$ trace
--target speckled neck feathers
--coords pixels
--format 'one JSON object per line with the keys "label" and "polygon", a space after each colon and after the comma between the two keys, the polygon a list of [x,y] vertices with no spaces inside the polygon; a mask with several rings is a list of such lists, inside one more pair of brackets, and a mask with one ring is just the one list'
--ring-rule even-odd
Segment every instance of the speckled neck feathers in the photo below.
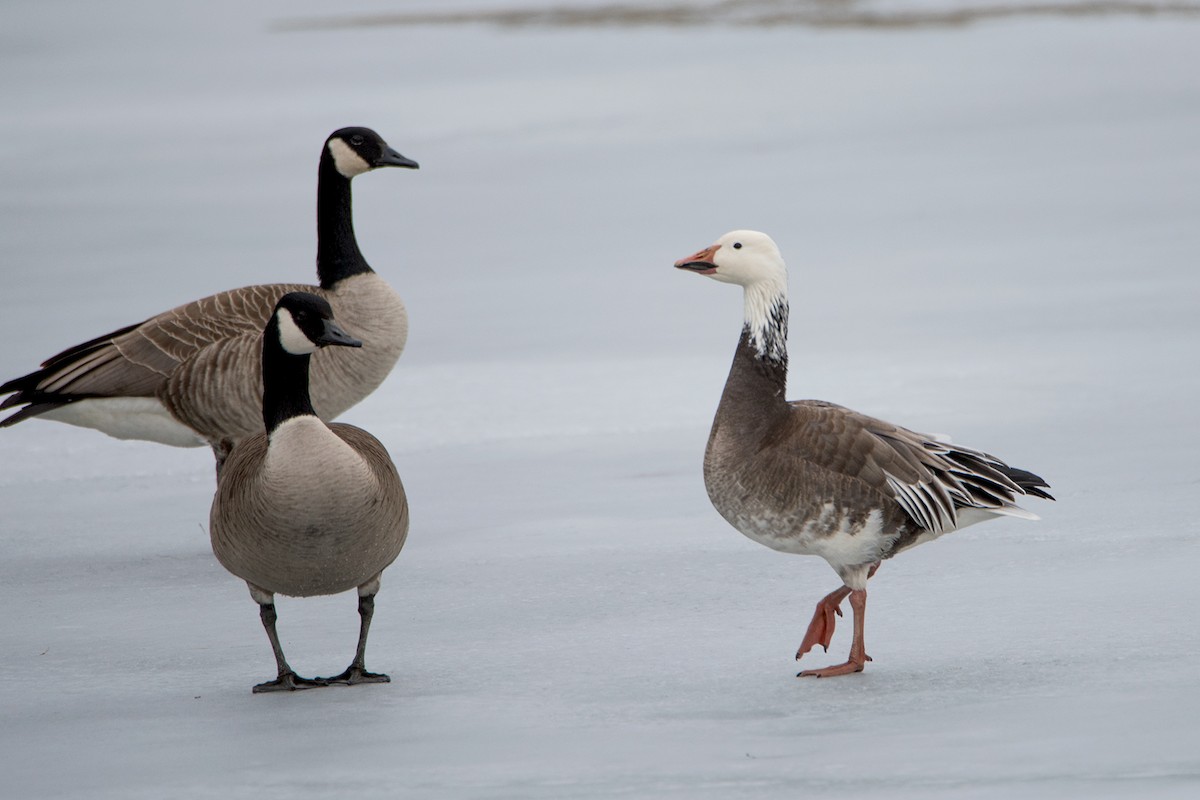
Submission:
{"label": "speckled neck feathers", "polygon": [[754,441],[782,415],[787,413],[786,395],[788,362],[787,345],[788,304],[785,283],[772,281],[764,281],[745,286],[745,318],[742,331],[714,422],[710,444],[711,449],[719,431],[737,440]]}
{"label": "speckled neck feathers", "polygon": [[787,365],[787,337],[789,308],[786,283],[781,280],[764,280],[746,286],[744,290],[745,316],[744,333],[757,358],[786,369]]}

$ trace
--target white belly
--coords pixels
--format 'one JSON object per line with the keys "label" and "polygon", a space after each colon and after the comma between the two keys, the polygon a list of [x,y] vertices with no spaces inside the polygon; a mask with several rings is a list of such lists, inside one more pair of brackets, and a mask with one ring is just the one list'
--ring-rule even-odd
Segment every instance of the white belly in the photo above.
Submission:
{"label": "white belly", "polygon": [[44,418],[69,424],[98,430],[118,439],[146,440],[178,447],[195,447],[204,445],[205,441],[192,430],[175,419],[157,398],[149,397],[115,397],[111,398],[92,398],[76,401],[41,414]]}
{"label": "white belly", "polygon": [[843,512],[830,503],[825,503],[817,515],[805,518],[798,514],[784,516],[766,513],[740,515],[730,521],[741,532],[754,541],[781,552],[822,557],[849,585],[865,579],[865,570],[888,553],[897,535],[884,532],[882,511],[874,510],[852,521],[852,516]]}

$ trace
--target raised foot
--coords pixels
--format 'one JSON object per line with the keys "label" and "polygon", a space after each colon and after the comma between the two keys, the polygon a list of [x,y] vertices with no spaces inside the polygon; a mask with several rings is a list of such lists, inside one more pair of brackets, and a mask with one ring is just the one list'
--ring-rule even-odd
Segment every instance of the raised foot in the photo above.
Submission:
{"label": "raised foot", "polygon": [[836,625],[835,613],[838,617],[842,615],[840,608],[822,603],[818,605],[812,621],[798,650],[795,657],[797,661],[815,646],[820,645],[827,653]]}
{"label": "raised foot", "polygon": [[260,693],[282,691],[293,691],[328,686],[329,682],[323,678],[309,679],[303,678],[290,671],[282,674],[275,680],[256,685],[252,688],[253,693]]}
{"label": "raised foot", "polygon": [[802,642],[797,651],[795,658],[798,660],[816,645],[820,645],[826,653],[835,631],[837,616],[842,616],[840,603],[850,591],[843,588],[833,592],[818,602],[812,619]]}
{"label": "raised foot", "polygon": [[353,685],[364,683],[387,683],[392,679],[386,674],[369,672],[357,666],[350,666],[342,673],[336,676],[317,679],[324,681],[328,684]]}
{"label": "raised foot", "polygon": [[[864,671],[865,666],[865,662],[861,662],[850,660],[845,663],[818,669],[804,670],[797,674],[797,677],[815,677],[820,678],[827,677],[831,677],[856,673]],[[870,657],[866,656],[864,661],[872,661]]]}

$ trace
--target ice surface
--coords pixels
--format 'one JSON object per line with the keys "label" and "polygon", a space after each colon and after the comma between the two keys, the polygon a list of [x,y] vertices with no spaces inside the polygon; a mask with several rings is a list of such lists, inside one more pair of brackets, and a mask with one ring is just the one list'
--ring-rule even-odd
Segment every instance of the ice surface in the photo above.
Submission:
{"label": "ice surface", "polygon": [[[1018,17],[974,26],[877,29],[437,26],[280,30],[280,20],[329,16],[318,2],[168,4],[9,2],[0,34],[0,337],[0,377],[18,376],[58,349],[200,295],[242,284],[312,276],[315,158],[324,135],[343,124],[372,125],[422,170],[367,175],[355,181],[357,229],[366,257],[404,293],[413,319],[409,348],[389,382],[346,416],[387,443],[410,490],[413,532],[380,593],[367,662],[395,683],[270,696],[249,694],[274,666],[246,587],[215,563],[205,531],[213,484],[210,454],[129,442],[38,420],[0,432],[0,796],[15,798],[617,797],[1180,798],[1200,795],[1200,532],[1197,527],[1200,367],[1200,24],[1193,16]],[[824,398],[990,451],[1049,478],[1059,502],[1027,504],[1045,519],[982,524],[886,563],[871,587],[867,672],[847,679],[797,681],[792,656],[816,600],[838,584],[823,561],[782,556],[741,538],[710,509],[699,475],[703,444],[741,321],[738,290],[672,270],[671,263],[737,226],[768,230],[792,265],[792,396]],[[280,602],[280,633],[301,674],[338,672],[351,658],[357,626],[353,596]],[[432,7],[364,1],[345,13]],[[845,656],[846,624],[817,666]]]}

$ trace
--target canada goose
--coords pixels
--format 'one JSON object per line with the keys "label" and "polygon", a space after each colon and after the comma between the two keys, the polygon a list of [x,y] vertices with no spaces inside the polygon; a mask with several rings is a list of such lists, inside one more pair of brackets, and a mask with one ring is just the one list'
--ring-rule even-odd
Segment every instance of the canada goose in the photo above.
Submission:
{"label": "canada goose", "polygon": [[279,296],[300,289],[323,296],[369,346],[340,359],[318,353],[313,362],[313,403],[322,419],[333,419],[368,395],[387,377],[403,349],[407,334],[407,313],[397,293],[371,269],[359,250],[353,228],[350,181],[356,175],[383,166],[418,168],[418,164],[391,149],[375,131],[353,126],[333,132],[324,143],[319,163],[317,202],[317,269],[320,287],[291,284],[253,285],[209,296],[75,346],[47,359],[39,370],[0,385],[0,395],[11,394],[0,407],[24,406],[0,423],[0,428],[37,416],[99,430],[117,438],[148,440],[181,447],[211,444],[220,464],[229,444],[259,431],[262,389],[258,338]]}
{"label": "canada goose", "polygon": [[[310,354],[327,345],[362,347],[335,323],[329,302],[312,294],[293,291],[280,298],[262,334],[262,370],[265,390],[261,410],[265,430],[235,444],[220,474],[210,516],[210,534],[214,554],[227,570],[246,581],[272,646],[277,664],[278,678],[254,687],[253,692],[289,690],[339,683],[388,682],[389,676],[365,671],[365,646],[382,571],[399,555],[408,531],[408,510],[405,491],[385,447],[369,433],[352,425],[324,422],[315,414],[308,391]],[[276,633],[274,595],[309,596],[339,593],[358,587],[360,632],[356,654],[349,668],[334,678],[299,678],[286,662]]]}
{"label": "canada goose", "polygon": [[704,480],[712,505],[734,527],[753,540],[781,552],[822,556],[845,583],[820,601],[795,658],[819,644],[827,651],[842,598],[849,597],[854,616],[854,636],[848,660],[843,664],[800,672],[801,676],[825,677],[862,671],[868,658],[863,638],[867,582],[882,560],[953,530],[1000,515],[1037,519],[1014,503],[1018,494],[1052,499],[1042,478],[979,451],[961,447],[819,400],[786,401],[788,308],[786,266],[774,241],[762,232],[739,230],[723,235],[715,244],[676,262],[674,266],[744,287],[744,326],[712,427],[704,459]]}

